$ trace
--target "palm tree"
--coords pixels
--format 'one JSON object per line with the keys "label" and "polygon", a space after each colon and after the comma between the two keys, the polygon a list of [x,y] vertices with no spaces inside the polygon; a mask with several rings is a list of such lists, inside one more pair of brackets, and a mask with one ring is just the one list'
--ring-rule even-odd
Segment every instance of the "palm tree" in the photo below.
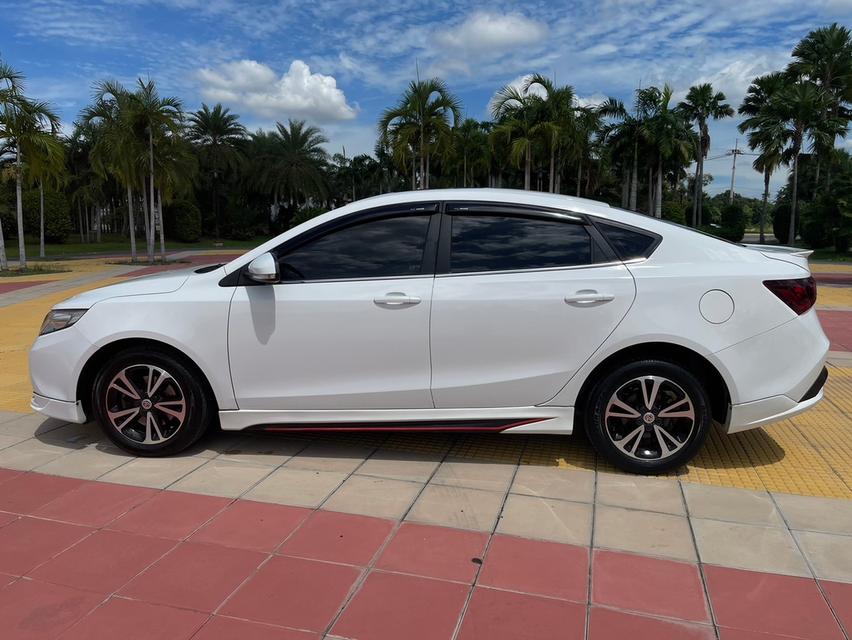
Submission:
{"label": "palm tree", "polygon": [[703,193],[703,165],[710,149],[710,140],[708,120],[716,120],[734,116],[734,111],[730,105],[725,102],[726,98],[724,93],[714,91],[710,82],[690,87],[685,100],[679,104],[678,108],[689,121],[693,121],[698,125],[699,141],[696,155],[697,167],[694,183],[694,194],[692,212],[692,226],[696,227],[702,225]]}
{"label": "palm tree", "polygon": [[[164,145],[167,137],[180,135],[183,114],[181,101],[175,97],[160,97],[153,80],[143,81],[140,77],[137,81],[137,90],[132,94],[133,106],[133,116],[136,130],[144,133],[147,140],[148,156],[149,201],[150,218],[147,248],[149,261],[154,262],[154,237],[157,226],[157,209],[155,205],[155,148]],[[164,234],[162,221],[160,221],[160,236],[161,246],[164,246]]]}
{"label": "palm tree", "polygon": [[763,174],[764,180],[763,200],[760,218],[760,244],[765,243],[765,226],[771,176],[781,163],[784,144],[780,126],[771,119],[757,118],[767,109],[772,96],[784,88],[786,81],[784,74],[778,72],[757,77],[749,87],[743,101],[738,110],[740,115],[747,116],[738,127],[740,133],[748,133],[748,143],[750,150],[760,152],[753,162],[753,168]]}
{"label": "palm tree", "polygon": [[430,157],[439,146],[447,140],[453,127],[457,126],[460,116],[461,109],[459,100],[452,94],[444,81],[438,78],[411,81],[396,106],[387,109],[383,112],[378,125],[380,138],[394,149],[395,155],[401,156],[407,153],[409,149],[414,150],[419,158],[419,189],[429,188]]}
{"label": "palm tree", "polygon": [[[23,81],[23,75],[18,72],[9,65],[0,60],[0,141],[10,137],[3,116],[7,109],[7,105],[11,105],[13,101],[18,99]],[[5,241],[3,236],[2,225],[0,225],[0,270],[5,270],[8,266],[5,247]]]}
{"label": "palm tree", "polygon": [[19,246],[19,263],[21,269],[26,269],[26,259],[22,199],[22,189],[25,167],[24,160],[29,161],[29,156],[51,158],[50,163],[54,162],[53,158],[62,154],[61,144],[56,136],[59,126],[59,118],[46,102],[28,100],[18,91],[10,92],[0,114],[3,136],[7,140],[6,144],[9,150],[14,156],[14,172],[16,184],[17,225]]}
{"label": "palm tree", "polygon": [[548,78],[540,74],[534,74],[526,79],[523,86],[524,93],[529,94],[532,87],[539,86],[545,90],[546,100],[544,107],[544,117],[546,124],[542,128],[546,134],[547,145],[549,152],[549,192],[558,192],[559,172],[563,153],[572,146],[576,136],[577,130],[575,114],[578,110],[575,104],[575,95],[573,87],[566,85],[558,87]]}
{"label": "palm tree", "polygon": [[625,207],[633,211],[638,211],[638,184],[640,151],[644,145],[642,130],[647,109],[647,105],[640,103],[641,90],[637,90],[634,102],[634,113],[630,114],[622,102],[614,98],[609,98],[599,107],[602,117],[616,119],[602,127],[602,137],[616,153],[614,154],[626,159],[622,163],[625,173],[630,176]]}
{"label": "palm tree", "polygon": [[64,176],[65,164],[65,146],[57,139],[55,144],[51,143],[39,145],[28,152],[27,169],[28,178],[30,183],[36,185],[39,191],[40,222],[39,227],[39,258],[45,258],[45,228],[44,205],[44,186],[46,181],[50,187],[56,188],[62,184]]}
{"label": "palm tree", "polygon": [[[819,182],[820,156],[831,157],[836,135],[845,135],[849,114],[847,106],[852,100],[852,34],[848,28],[835,23],[831,25],[813,30],[797,44],[792,53],[793,60],[788,66],[787,71],[790,76],[797,78],[806,78],[817,85],[827,93],[826,117],[840,126],[832,135],[828,135],[824,144],[817,147],[818,157],[816,181]],[[827,182],[830,187],[830,162],[827,172]],[[843,122],[836,122],[841,114]]]}
{"label": "palm tree", "polygon": [[471,118],[467,118],[455,129],[454,142],[454,148],[457,154],[461,156],[462,172],[462,186],[467,187],[469,183],[468,176],[472,185],[474,181],[473,176],[476,168],[480,168],[487,160],[486,156],[488,143],[488,137],[478,120]]}
{"label": "palm tree", "polygon": [[511,85],[506,85],[496,93],[491,109],[493,117],[497,121],[492,135],[509,143],[509,159],[516,167],[520,167],[523,161],[524,173],[524,190],[531,190],[531,173],[533,149],[540,139],[552,136],[551,125],[544,122],[542,105],[544,101],[538,96]]}
{"label": "palm tree", "polygon": [[197,146],[201,162],[209,174],[211,181],[216,238],[220,233],[220,208],[217,191],[220,177],[227,172],[236,170],[245,159],[240,147],[247,135],[246,129],[239,121],[239,115],[231,113],[218,102],[211,111],[207,104],[202,104],[202,108],[189,116],[189,126],[187,133],[188,139]]}
{"label": "palm tree", "polygon": [[328,155],[322,146],[329,141],[318,127],[308,125],[302,120],[289,120],[287,126],[277,122],[275,133],[259,133],[253,136],[254,143],[260,150],[257,160],[256,181],[259,186],[273,195],[273,217],[277,218],[280,200],[283,196],[287,203],[288,223],[298,205],[311,197],[325,198],[328,190],[324,170]]}

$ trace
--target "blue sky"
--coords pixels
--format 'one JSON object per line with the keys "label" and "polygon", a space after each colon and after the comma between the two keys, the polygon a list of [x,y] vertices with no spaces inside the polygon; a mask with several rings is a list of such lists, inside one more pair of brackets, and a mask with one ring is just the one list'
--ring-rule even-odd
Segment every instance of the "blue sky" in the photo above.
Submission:
{"label": "blue sky", "polygon": [[[268,127],[276,121],[302,117],[322,126],[331,139],[328,151],[371,152],[378,113],[394,102],[419,65],[421,76],[440,75],[463,101],[468,116],[487,118],[489,98],[501,86],[536,71],[552,76],[560,84],[571,84],[581,99],[593,102],[609,95],[628,100],[636,87],[669,82],[680,99],[691,84],[710,81],[737,107],[752,77],[785,66],[794,43],[813,28],[835,21],[852,24],[852,0],[709,0],[702,3],[629,0],[606,0],[509,2],[377,0],[26,0],[0,0],[0,56],[26,75],[29,94],[52,102],[66,122],[72,121],[89,99],[92,82],[106,77],[130,83],[139,76],[155,78],[164,94],[180,96],[188,109],[219,101],[238,113],[249,128]],[[750,157],[742,156],[737,170],[737,192],[759,197],[763,179],[750,169]],[[735,146],[736,120],[713,124],[711,157]],[[715,176],[711,192],[727,189],[730,181],[730,157],[708,163],[706,170]]]}

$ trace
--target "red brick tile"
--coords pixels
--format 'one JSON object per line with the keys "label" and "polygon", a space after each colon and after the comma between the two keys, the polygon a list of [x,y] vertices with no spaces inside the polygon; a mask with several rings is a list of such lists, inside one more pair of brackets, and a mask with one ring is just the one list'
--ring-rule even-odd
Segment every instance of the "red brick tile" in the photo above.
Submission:
{"label": "red brick tile", "polygon": [[797,640],[790,636],[773,634],[768,634],[759,632],[725,628],[719,628],[720,640]]}
{"label": "red brick tile", "polygon": [[175,541],[114,531],[98,531],[73,547],[65,551],[32,572],[31,576],[42,580],[106,594],[110,593],[121,587],[174,546]]}
{"label": "red brick tile", "polygon": [[493,537],[490,545],[477,584],[539,595],[546,595],[585,603],[587,599],[589,568],[589,553],[587,548],[566,544],[511,537],[497,534]]}
{"label": "red brick tile", "polygon": [[53,500],[36,511],[34,515],[72,523],[98,527],[104,526],[156,494],[157,490],[100,482],[89,482]]}
{"label": "red brick tile", "polygon": [[443,640],[452,636],[469,590],[468,585],[412,576],[374,572],[369,575],[364,584],[351,601],[332,630],[332,635],[377,640],[395,640],[402,638],[409,640]]}
{"label": "red brick tile", "polygon": [[24,575],[35,567],[77,542],[90,533],[92,529],[86,527],[24,517],[0,529],[0,571],[14,575]]}
{"label": "red brick tile", "polygon": [[62,636],[62,640],[114,640],[119,637],[123,640],[189,640],[208,618],[207,614],[148,603],[117,598],[111,598]]}
{"label": "red brick tile", "polygon": [[170,552],[120,590],[119,594],[153,603],[212,612],[251,574],[267,556],[256,552],[198,543],[183,543]]}
{"label": "red brick tile", "polygon": [[826,581],[821,581],[822,587],[826,594],[828,600],[837,617],[845,628],[847,634],[852,638],[852,584],[841,583]]}
{"label": "red brick tile", "polygon": [[178,492],[162,491],[112,523],[109,528],[128,532],[182,540],[210,519],[230,503],[230,499]]}
{"label": "red brick tile", "polygon": [[358,568],[286,556],[274,556],[226,603],[220,612],[224,615],[295,628],[320,632],[324,631],[340,608],[360,573]]}
{"label": "red brick tile", "polygon": [[594,554],[592,579],[594,603],[622,609],[698,622],[710,622],[703,585],[698,567],[692,564],[610,551],[596,550]]}
{"label": "red brick tile", "polygon": [[311,511],[303,508],[241,500],[232,504],[191,537],[192,541],[212,543],[232,547],[267,552],[271,552],[307,518]]}
{"label": "red brick tile", "polygon": [[3,589],[0,599],[0,628],[4,640],[42,640],[55,637],[89,612],[101,601],[103,596],[58,585],[54,585],[30,580],[19,580]]}
{"label": "red brick tile", "polygon": [[4,574],[0,574],[0,588],[1,588],[17,580],[17,577],[10,575]]}
{"label": "red brick tile", "polygon": [[360,565],[368,565],[394,526],[391,521],[365,516],[346,514],[328,511],[316,511],[306,521],[280,549],[278,553],[309,558]]}
{"label": "red brick tile", "polygon": [[4,468],[0,468],[0,484],[1,484],[9,480],[22,474],[23,472],[16,470],[8,469]]}
{"label": "red brick tile", "polygon": [[476,587],[463,620],[458,640],[517,640],[521,638],[525,640],[583,640],[585,629],[585,605],[560,600],[485,588]]}
{"label": "red brick tile", "polygon": [[16,520],[19,517],[15,514],[9,513],[4,512],[0,512],[0,528]]}
{"label": "red brick tile", "polygon": [[376,564],[378,568],[430,577],[472,583],[480,566],[472,560],[482,558],[488,538],[486,533],[411,523],[403,523],[382,553]]}
{"label": "red brick tile", "polygon": [[282,628],[259,623],[218,616],[214,616],[192,640],[319,640],[319,634]]}
{"label": "red brick tile", "polygon": [[597,607],[592,607],[590,614],[590,623],[588,640],[623,640],[627,638],[631,640],[715,640],[715,632],[711,626],[671,620],[665,620]]}
{"label": "red brick tile", "polygon": [[84,482],[80,480],[34,473],[22,473],[3,483],[0,493],[0,511],[4,511],[26,515],[30,514],[54,499],[81,486]]}
{"label": "red brick tile", "polygon": [[705,566],[705,575],[712,605],[718,626],[786,635],[811,640],[832,640],[843,636],[814,580],[806,578],[787,576],[710,566]]}

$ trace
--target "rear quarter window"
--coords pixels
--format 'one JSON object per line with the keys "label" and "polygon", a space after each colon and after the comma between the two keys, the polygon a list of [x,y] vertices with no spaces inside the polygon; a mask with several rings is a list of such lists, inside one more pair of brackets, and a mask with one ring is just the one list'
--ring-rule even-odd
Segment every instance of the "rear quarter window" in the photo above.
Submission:
{"label": "rear quarter window", "polygon": [[629,227],[601,222],[597,222],[596,226],[616,253],[620,259],[625,261],[646,258],[651,255],[661,239],[658,235]]}

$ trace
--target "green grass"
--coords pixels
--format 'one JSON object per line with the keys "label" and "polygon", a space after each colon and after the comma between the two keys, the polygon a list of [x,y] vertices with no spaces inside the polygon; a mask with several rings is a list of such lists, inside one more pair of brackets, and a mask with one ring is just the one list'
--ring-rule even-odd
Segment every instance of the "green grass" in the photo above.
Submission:
{"label": "green grass", "polygon": [[37,263],[28,265],[27,269],[22,271],[15,265],[10,265],[10,270],[0,270],[0,277],[13,277],[27,275],[50,274],[67,272],[71,270],[55,264]]}
{"label": "green grass", "polygon": [[[67,242],[60,244],[46,244],[45,249],[46,259],[62,259],[91,256],[101,254],[121,254],[130,255],[130,247],[129,240],[117,236],[105,235],[100,243],[94,243]],[[216,250],[251,249],[269,238],[263,237],[258,237],[247,240],[224,240],[204,239],[196,243],[185,243],[166,240],[166,251],[193,250]],[[38,242],[32,242],[28,239],[26,245],[26,253],[28,261],[40,260]],[[11,261],[18,259],[18,248],[16,240],[6,241],[7,258]],[[144,256],[145,250],[144,238],[137,238],[137,252],[140,256]],[[159,241],[154,249],[159,252]]]}

